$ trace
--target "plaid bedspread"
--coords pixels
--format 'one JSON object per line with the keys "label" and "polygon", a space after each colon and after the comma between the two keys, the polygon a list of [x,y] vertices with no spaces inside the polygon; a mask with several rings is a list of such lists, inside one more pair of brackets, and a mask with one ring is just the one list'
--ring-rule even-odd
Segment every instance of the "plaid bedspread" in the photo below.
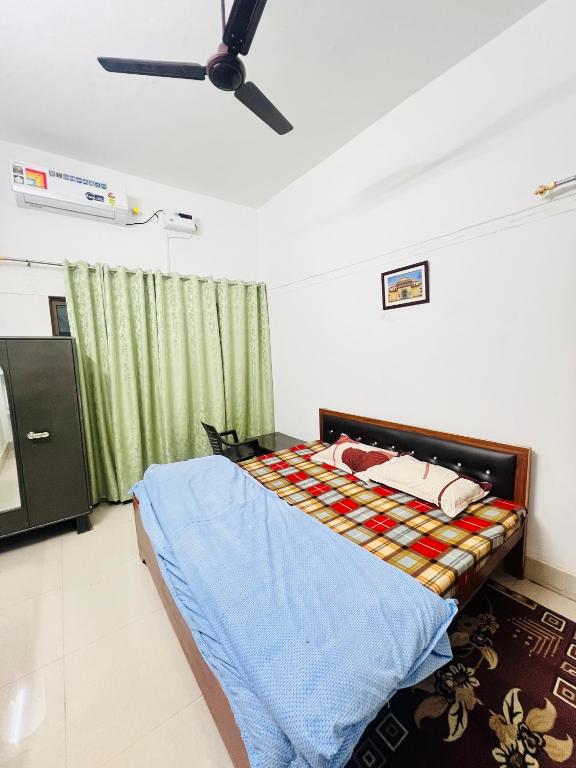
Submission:
{"label": "plaid bedspread", "polygon": [[312,454],[326,447],[325,443],[316,441],[244,461],[239,465],[267,488],[338,533],[413,576],[427,587],[443,597],[455,594],[457,580],[466,570],[481,568],[492,552],[506,541],[524,522],[526,511],[510,502],[491,496],[473,504],[458,519],[452,520],[437,507],[377,483],[360,481],[353,474],[309,461]]}

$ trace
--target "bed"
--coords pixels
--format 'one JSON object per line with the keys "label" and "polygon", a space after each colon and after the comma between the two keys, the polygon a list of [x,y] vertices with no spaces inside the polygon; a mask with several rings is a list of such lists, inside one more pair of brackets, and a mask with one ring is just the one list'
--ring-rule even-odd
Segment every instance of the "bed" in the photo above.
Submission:
{"label": "bed", "polygon": [[[242,469],[289,503],[382,558],[412,575],[431,590],[442,596],[455,596],[463,607],[500,563],[519,576],[522,570],[528,499],[530,449],[458,436],[325,410],[320,410],[320,441],[298,445],[274,455],[260,456],[243,464]],[[466,526],[456,526],[458,542],[436,555],[417,545],[418,541],[434,539],[449,526],[438,511],[407,496],[374,492],[374,487],[310,462],[311,454],[328,443],[336,442],[342,432],[368,444],[413,453],[417,458],[438,463],[483,481],[489,479],[493,486],[492,495],[466,512]],[[228,700],[219,682],[205,661],[165,581],[149,537],[142,524],[138,499],[133,498],[140,557],[147,564],[181,644],[236,768],[246,768],[250,765],[245,746]],[[333,483],[341,495],[359,505],[342,514],[305,491],[317,482],[329,486]],[[395,520],[397,525],[383,531],[364,526],[367,521],[383,515],[388,520]],[[361,520],[362,515],[351,516],[360,508],[375,513]],[[441,559],[446,552],[456,554]]]}

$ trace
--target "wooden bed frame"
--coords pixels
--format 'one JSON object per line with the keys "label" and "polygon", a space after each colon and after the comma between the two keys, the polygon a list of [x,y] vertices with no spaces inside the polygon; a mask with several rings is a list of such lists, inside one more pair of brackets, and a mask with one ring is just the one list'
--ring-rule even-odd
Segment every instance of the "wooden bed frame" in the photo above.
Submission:
{"label": "wooden bed frame", "polygon": [[[425,460],[436,459],[431,455],[424,455],[426,449],[443,457],[437,463],[481,480],[491,480],[491,476],[478,471],[484,461],[489,461],[490,454],[515,457],[514,474],[509,495],[502,496],[528,511],[531,449],[475,438],[452,434],[431,429],[404,425],[382,420],[363,417],[326,409],[319,409],[319,431],[320,439],[327,442],[334,442],[344,432],[367,443],[376,444],[371,438],[377,436],[377,444],[382,448],[389,447],[406,450],[416,447],[416,457]],[[453,596],[459,601],[460,611],[468,603],[484,584],[494,570],[502,564],[506,572],[515,577],[522,579],[524,568],[526,523],[490,556],[478,571],[469,570],[458,579],[456,592]],[[480,453],[480,458],[459,456],[470,451]],[[428,443],[428,448],[418,448],[418,441]],[[449,446],[449,450],[444,451],[442,446]]]}
{"label": "wooden bed frame", "polygon": [[[235,768],[250,768],[247,752],[227,698],[218,680],[203,658],[186,623],[179,610],[163,578],[153,548],[141,522],[138,498],[133,497],[136,530],[140,557],[148,567],[172,625],[208,706]],[[423,435],[442,441],[491,450],[516,456],[513,501],[527,509],[528,503],[530,464],[530,449],[429,430],[322,409],[320,413],[320,437],[324,438],[325,425],[328,418],[344,419],[365,426],[404,431],[408,435]],[[523,569],[526,523],[490,556],[482,568],[476,572],[463,575],[459,581],[457,596],[460,602],[460,610],[482,586],[494,570],[502,563],[508,572],[521,578]]]}
{"label": "wooden bed frame", "polygon": [[197,647],[193,637],[164,580],[149,538],[144,529],[140,517],[138,500],[133,497],[137,539],[141,559],[147,565],[174,630],[226,747],[235,768],[251,768],[244,744],[227,698],[218,680],[205,661]]}

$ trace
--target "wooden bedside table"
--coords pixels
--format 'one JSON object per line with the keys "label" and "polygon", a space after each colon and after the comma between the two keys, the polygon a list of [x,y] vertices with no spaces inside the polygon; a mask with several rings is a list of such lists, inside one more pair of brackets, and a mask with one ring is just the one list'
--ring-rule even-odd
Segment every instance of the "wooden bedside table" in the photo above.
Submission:
{"label": "wooden bedside table", "polygon": [[280,432],[274,432],[256,436],[255,437],[258,441],[259,445],[269,453],[274,453],[303,443],[304,441],[298,438],[290,436]]}

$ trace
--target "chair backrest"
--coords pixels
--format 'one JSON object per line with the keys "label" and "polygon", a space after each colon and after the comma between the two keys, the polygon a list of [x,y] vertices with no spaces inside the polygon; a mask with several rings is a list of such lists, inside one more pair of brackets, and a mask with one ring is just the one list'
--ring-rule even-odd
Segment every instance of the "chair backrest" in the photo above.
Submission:
{"label": "chair backrest", "polygon": [[223,455],[223,450],[222,442],[218,432],[214,426],[201,422],[207,434],[214,455]]}

